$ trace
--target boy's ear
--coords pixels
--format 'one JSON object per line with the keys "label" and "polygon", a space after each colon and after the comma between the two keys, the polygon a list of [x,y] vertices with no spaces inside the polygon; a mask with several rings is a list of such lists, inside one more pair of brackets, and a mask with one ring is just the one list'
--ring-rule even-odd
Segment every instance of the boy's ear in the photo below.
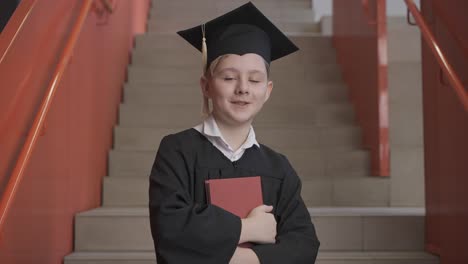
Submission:
{"label": "boy's ear", "polygon": [[210,98],[209,93],[209,84],[208,79],[204,76],[203,75],[200,79],[200,87],[203,95],[206,97]]}
{"label": "boy's ear", "polygon": [[267,86],[266,96],[264,102],[265,104],[266,100],[267,102],[269,98],[273,89],[274,85],[272,81],[268,81]]}

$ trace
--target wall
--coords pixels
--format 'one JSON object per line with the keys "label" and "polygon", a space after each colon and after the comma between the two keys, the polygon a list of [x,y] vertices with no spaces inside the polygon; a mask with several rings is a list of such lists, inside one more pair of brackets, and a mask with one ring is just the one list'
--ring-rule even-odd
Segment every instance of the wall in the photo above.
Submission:
{"label": "wall", "polygon": [[[468,164],[467,159],[468,137],[468,113],[463,109],[462,105],[445,78],[440,78],[440,68],[427,45],[423,42],[422,58],[423,62],[423,90],[424,126],[426,197],[427,216],[426,221],[426,247],[429,251],[439,254],[441,258],[441,264],[468,263],[468,216],[468,194],[467,190],[468,182]],[[442,49],[462,81],[466,92],[468,85],[468,27],[468,18],[465,11],[468,10],[468,2],[464,0],[441,1],[425,0],[422,7],[424,16]]]}
{"label": "wall", "polygon": [[[76,213],[99,206],[101,202],[101,180],[107,173],[107,154],[112,145],[112,129],[116,122],[118,106],[121,100],[121,93],[135,33],[144,31],[149,4],[148,0],[131,1],[117,0],[112,2],[115,8],[114,14],[107,16],[98,16],[96,12],[90,12],[87,18],[70,63],[60,84],[46,121],[44,133],[39,139],[2,231],[0,250],[0,263],[62,263],[63,257],[73,251],[73,220]],[[21,19],[32,4],[36,3],[18,36],[0,66],[0,194],[4,193],[4,188],[38,106],[52,77],[52,73],[83,1],[79,0],[23,0],[0,38],[0,55],[2,54]]]}

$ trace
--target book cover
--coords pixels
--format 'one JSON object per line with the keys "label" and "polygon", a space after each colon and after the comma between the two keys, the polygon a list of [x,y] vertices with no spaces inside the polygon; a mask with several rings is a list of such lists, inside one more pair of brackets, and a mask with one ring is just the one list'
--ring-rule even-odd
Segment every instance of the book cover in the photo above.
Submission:
{"label": "book cover", "polygon": [[[258,175],[253,177],[228,178],[226,179],[214,179],[205,181],[207,199],[208,203],[218,206],[242,218],[246,218],[251,210],[263,204],[263,200],[261,184],[261,179]],[[244,243],[238,246],[245,247],[251,247],[252,243]]]}

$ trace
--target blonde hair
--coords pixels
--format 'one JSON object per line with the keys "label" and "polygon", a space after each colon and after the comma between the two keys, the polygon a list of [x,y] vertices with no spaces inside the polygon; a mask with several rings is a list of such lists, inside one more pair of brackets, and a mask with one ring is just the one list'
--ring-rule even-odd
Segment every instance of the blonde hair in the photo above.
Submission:
{"label": "blonde hair", "polygon": [[[222,60],[229,56],[227,53],[226,55],[222,55],[212,61],[208,68],[204,72],[203,77],[207,79],[205,80],[210,80],[213,76],[217,67]],[[210,103],[209,98],[203,95],[202,110],[202,116],[205,117],[209,116],[211,114],[212,110],[210,110]],[[265,65],[267,74],[267,78],[269,81],[270,69],[270,65],[265,59],[264,61]]]}

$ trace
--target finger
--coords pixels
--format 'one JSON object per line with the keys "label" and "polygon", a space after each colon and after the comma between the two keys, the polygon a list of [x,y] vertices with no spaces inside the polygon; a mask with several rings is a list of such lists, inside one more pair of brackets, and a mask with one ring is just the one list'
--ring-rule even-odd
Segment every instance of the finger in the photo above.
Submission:
{"label": "finger", "polygon": [[263,211],[267,213],[271,212],[273,210],[273,206],[268,205],[264,205],[263,207]]}

